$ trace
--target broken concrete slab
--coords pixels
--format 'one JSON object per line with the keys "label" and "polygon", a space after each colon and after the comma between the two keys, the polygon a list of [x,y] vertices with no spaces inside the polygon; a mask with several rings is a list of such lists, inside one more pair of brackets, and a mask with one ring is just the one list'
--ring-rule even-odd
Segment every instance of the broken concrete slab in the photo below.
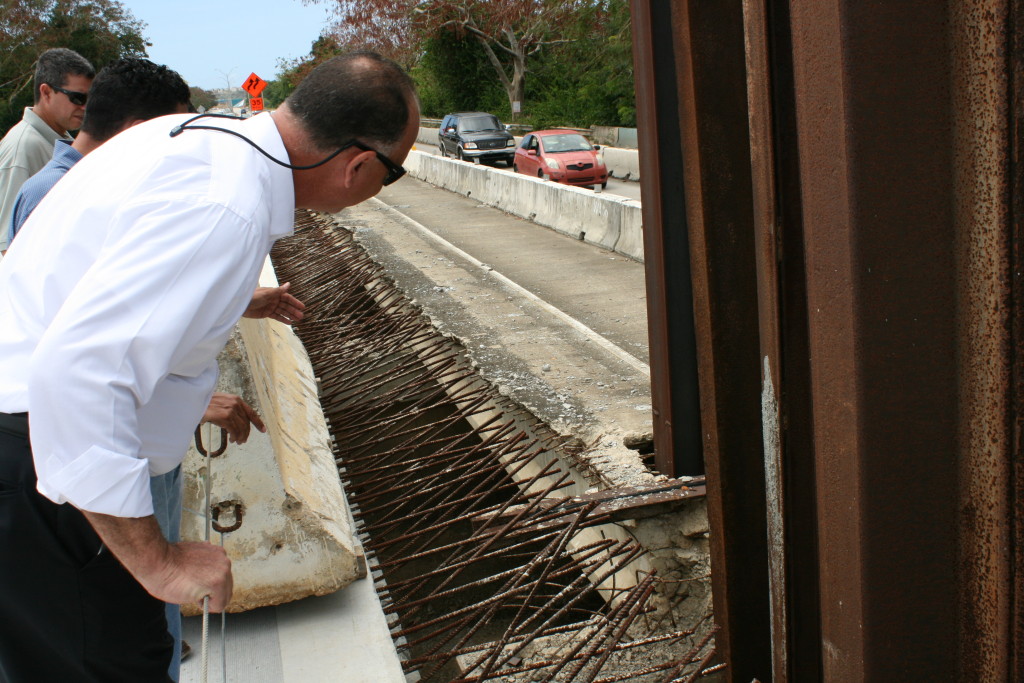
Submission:
{"label": "broken concrete slab", "polygon": [[[335,466],[327,427],[317,396],[316,381],[304,350],[290,327],[274,321],[242,319],[238,331],[219,358],[221,373],[218,390],[239,395],[259,412],[268,429],[266,435],[253,430],[246,444],[229,444],[224,454],[210,460],[213,508],[221,511],[220,525],[226,527],[241,521],[239,528],[223,535],[223,544],[232,560],[235,592],[227,611],[235,612],[333,592],[365,575],[365,564]],[[182,539],[204,540],[206,460],[192,446],[184,462],[185,486]],[[207,448],[216,448],[220,443],[219,428],[201,427]],[[260,282],[264,287],[277,285],[269,260]],[[215,531],[210,542],[222,542]],[[194,613],[195,608],[184,608],[186,614]]]}

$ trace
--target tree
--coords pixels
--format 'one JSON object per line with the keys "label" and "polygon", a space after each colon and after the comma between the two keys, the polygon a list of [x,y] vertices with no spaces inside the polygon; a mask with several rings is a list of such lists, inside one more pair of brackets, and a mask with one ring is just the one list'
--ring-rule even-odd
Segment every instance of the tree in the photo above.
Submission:
{"label": "tree", "polygon": [[214,93],[197,86],[189,86],[191,103],[197,110],[201,107],[206,111],[217,105],[217,99]]}
{"label": "tree", "polygon": [[0,24],[0,136],[20,119],[22,108],[33,104],[32,81],[37,56],[48,48],[65,47],[74,50],[87,59],[98,69],[117,58],[131,56],[145,57],[148,44],[142,34],[145,25],[139,21],[117,0],[0,0],[0,15],[5,18]]}
{"label": "tree", "polygon": [[564,32],[570,41],[550,49],[531,63],[531,86],[526,92],[532,103],[530,110],[531,122],[538,127],[564,126],[583,127],[594,125],[636,126],[630,13],[628,0],[607,0],[581,11],[579,22]]}
{"label": "tree", "polygon": [[459,36],[469,36],[478,43],[504,90],[512,110],[524,100],[528,60],[547,46],[562,44],[569,40],[562,35],[566,27],[578,23],[580,10],[602,4],[601,0],[335,0],[336,32],[340,35],[376,35],[380,39],[395,39],[405,52],[415,52],[416,37],[437,37],[440,31],[452,31]]}

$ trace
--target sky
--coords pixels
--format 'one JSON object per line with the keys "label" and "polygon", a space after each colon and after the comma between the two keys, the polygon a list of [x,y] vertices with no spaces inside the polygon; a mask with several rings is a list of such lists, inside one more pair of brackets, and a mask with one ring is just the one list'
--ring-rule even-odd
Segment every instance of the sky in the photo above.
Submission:
{"label": "sky", "polygon": [[330,2],[305,7],[300,0],[120,0],[121,4],[146,25],[143,34],[152,45],[146,49],[150,59],[178,71],[189,85],[210,89],[240,86],[253,71],[266,81],[272,80],[278,72],[278,59],[291,59],[307,55],[313,42],[328,23],[327,9]]}

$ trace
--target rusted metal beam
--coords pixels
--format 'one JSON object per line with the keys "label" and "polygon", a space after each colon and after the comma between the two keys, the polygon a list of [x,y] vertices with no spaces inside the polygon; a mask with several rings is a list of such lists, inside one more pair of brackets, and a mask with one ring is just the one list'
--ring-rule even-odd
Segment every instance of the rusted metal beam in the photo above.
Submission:
{"label": "rusted metal beam", "polygon": [[683,178],[684,171],[674,53],[675,45],[672,4],[653,0],[634,0],[632,8],[638,127],[643,202],[642,206],[648,309],[648,318],[655,458],[658,471],[669,476],[691,476],[704,474],[690,263],[689,237]]}
{"label": "rusted metal beam", "polygon": [[1024,0],[1013,0],[1010,4],[1010,117],[1010,151],[1015,163],[1010,170],[1010,262],[1012,275],[1010,279],[1011,306],[1010,347],[1011,389],[1009,397],[1011,418],[1008,422],[1011,436],[1009,457],[1011,474],[1009,503],[1012,517],[1011,609],[1008,632],[1012,649],[1007,661],[1011,680],[1024,680],[1024,166],[1021,162],[1024,157]]}
{"label": "rusted metal beam", "polygon": [[[635,520],[656,516],[679,510],[694,499],[706,496],[706,488],[701,477],[693,480],[667,482],[661,485],[644,487],[634,486],[621,486],[568,498],[546,499],[539,502],[539,510],[549,510],[557,508],[561,513],[592,503],[597,503],[590,515],[611,521]],[[511,517],[518,512],[518,508],[509,508],[499,515],[495,513],[486,513],[474,519],[474,524],[488,523],[493,520],[500,521],[501,517]]]}
{"label": "rusted metal beam", "polygon": [[797,137],[788,3],[771,3],[766,0],[744,0],[744,10],[753,197],[755,228],[761,375],[761,400],[764,440],[772,626],[773,681],[818,680],[821,676],[820,614],[814,458],[806,456],[812,451],[812,422],[802,418],[810,413],[809,355],[798,157],[787,152],[795,148]]}
{"label": "rusted metal beam", "polygon": [[[666,385],[692,362],[689,347],[674,342],[657,362],[657,339],[669,317],[666,311],[693,313],[698,364],[701,440],[707,471],[716,624],[721,627],[717,643],[735,680],[768,679],[771,675],[766,516],[760,397],[756,260],[752,198],[742,1],[709,2],[638,0],[633,3],[640,147],[644,179],[644,218],[651,333],[653,396],[675,403],[677,398]],[[686,282],[661,274],[667,263],[674,269],[688,266]],[[659,428],[664,424],[655,421],[655,444],[660,452]]]}
{"label": "rusted metal beam", "polygon": [[802,217],[810,346],[813,437],[816,474],[824,679],[838,681],[949,680],[957,669],[958,638],[954,558],[957,552],[957,409],[955,241],[950,60],[950,4],[919,0],[871,5],[855,0],[794,0],[790,3]]}

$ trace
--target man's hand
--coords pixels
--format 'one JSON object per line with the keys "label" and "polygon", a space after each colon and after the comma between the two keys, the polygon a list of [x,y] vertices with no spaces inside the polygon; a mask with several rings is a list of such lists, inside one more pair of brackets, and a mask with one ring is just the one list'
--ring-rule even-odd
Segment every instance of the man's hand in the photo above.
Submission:
{"label": "man's hand", "polygon": [[285,283],[277,287],[260,287],[256,289],[249,305],[242,317],[257,319],[264,318],[270,318],[289,325],[295,324],[303,319],[304,315],[305,304],[289,293],[290,283]]}
{"label": "man's hand", "polygon": [[266,428],[257,412],[238,396],[230,394],[217,392],[213,394],[208,407],[204,414],[201,424],[210,423],[225,429],[232,443],[242,444],[247,441],[250,431],[250,423],[256,426],[259,431],[265,433]]}
{"label": "man's hand", "polygon": [[159,600],[176,604],[202,603],[203,597],[210,596],[210,611],[222,612],[229,602],[233,591],[233,580],[230,561],[224,549],[209,543],[189,542],[170,544],[164,538],[154,516],[139,518],[122,518],[82,510],[84,514],[106,546],[147,592]]}
{"label": "man's hand", "polygon": [[201,606],[204,597],[210,596],[209,608],[211,612],[222,612],[230,601],[233,590],[233,577],[231,571],[231,562],[223,548],[206,542],[180,542],[175,544],[169,544],[165,562],[155,574],[148,576],[136,576],[148,593],[163,601],[179,605],[197,603]]}

